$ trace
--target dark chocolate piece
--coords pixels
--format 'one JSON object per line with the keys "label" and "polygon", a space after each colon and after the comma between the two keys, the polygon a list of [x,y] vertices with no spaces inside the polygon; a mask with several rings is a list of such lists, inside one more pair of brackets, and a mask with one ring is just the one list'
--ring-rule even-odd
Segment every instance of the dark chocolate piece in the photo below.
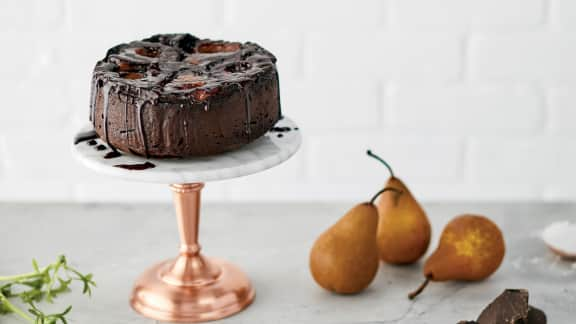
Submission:
{"label": "dark chocolate piece", "polygon": [[91,140],[87,142],[89,143],[88,144],[91,146],[97,145],[97,141],[95,140]]}
{"label": "dark chocolate piece", "polygon": [[483,310],[477,320],[478,324],[524,324],[526,319],[527,319],[529,307],[528,302],[528,292],[525,290],[507,289]]}
{"label": "dark chocolate piece", "polygon": [[546,324],[547,320],[544,312],[529,305],[529,295],[527,290],[521,289],[507,289],[484,309],[476,321],[462,321],[458,324]]}
{"label": "dark chocolate piece", "polygon": [[201,39],[188,34],[164,34],[116,46],[108,51],[105,58],[97,63],[93,74],[90,110],[90,118],[97,133],[109,146],[139,155],[162,158],[167,156],[178,157],[212,155],[239,148],[263,135],[274,126],[281,116],[278,75],[273,54],[256,44]]}
{"label": "dark chocolate piece", "polygon": [[547,318],[544,312],[538,309],[531,306],[530,306],[528,314],[528,319],[527,323],[530,324],[546,324],[547,322]]}
{"label": "dark chocolate piece", "polygon": [[144,170],[152,168],[156,167],[155,166],[154,164],[149,162],[144,162],[146,163],[132,164],[123,164],[115,165],[115,167],[121,168],[129,170]]}
{"label": "dark chocolate piece", "polygon": [[101,151],[105,150],[108,148],[104,145],[100,144],[101,145],[96,146],[96,150]]}
{"label": "dark chocolate piece", "polygon": [[90,130],[90,131],[79,133],[74,139],[74,143],[75,145],[85,141],[92,140],[98,138],[98,134],[94,130]]}

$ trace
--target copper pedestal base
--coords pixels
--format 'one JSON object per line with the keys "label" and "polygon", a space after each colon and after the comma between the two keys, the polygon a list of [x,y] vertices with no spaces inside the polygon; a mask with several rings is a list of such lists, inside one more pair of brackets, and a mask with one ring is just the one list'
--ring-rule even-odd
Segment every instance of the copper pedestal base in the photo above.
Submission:
{"label": "copper pedestal base", "polygon": [[167,270],[173,261],[169,261],[156,265],[145,272],[136,282],[131,301],[132,307],[138,312],[147,317],[162,321],[173,322],[199,322],[220,319],[236,313],[244,309],[253,301],[255,294],[246,275],[235,265],[219,260],[211,260],[213,265],[220,269],[220,275],[210,282],[187,286],[181,286],[169,284],[163,281],[160,275]]}
{"label": "copper pedestal base", "polygon": [[255,294],[248,277],[236,266],[223,260],[209,258],[202,256],[198,242],[198,232],[200,201],[200,193],[203,183],[171,185],[174,192],[174,201],[177,214],[181,240],[180,254],[176,259],[163,262],[147,270],[135,283],[130,302],[133,309],[145,316],[156,320],[170,322],[200,322],[220,319],[236,313],[244,309],[253,301]]}

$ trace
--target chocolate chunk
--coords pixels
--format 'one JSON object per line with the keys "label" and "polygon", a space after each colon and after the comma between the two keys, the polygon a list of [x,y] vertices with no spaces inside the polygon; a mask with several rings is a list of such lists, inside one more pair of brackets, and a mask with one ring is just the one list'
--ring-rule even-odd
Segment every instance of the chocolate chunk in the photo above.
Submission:
{"label": "chocolate chunk", "polygon": [[528,304],[529,296],[528,291],[523,289],[507,289],[484,309],[476,321],[462,321],[457,324],[546,324],[546,317],[545,313],[538,309],[532,307]]}
{"label": "chocolate chunk", "polygon": [[101,145],[96,146],[96,150],[101,151],[106,150],[107,148],[106,146],[101,144]]}
{"label": "chocolate chunk", "polygon": [[528,316],[528,312],[529,308],[528,303],[528,292],[525,290],[507,289],[490,304],[484,310],[477,319],[478,324],[524,324]]}
{"label": "chocolate chunk", "polygon": [[538,309],[531,306],[530,305],[528,315],[528,319],[527,323],[530,324],[546,324],[547,322],[547,318],[544,312]]}
{"label": "chocolate chunk", "polygon": [[97,145],[97,141],[95,140],[91,140],[87,142],[89,143],[88,144],[91,146]]}

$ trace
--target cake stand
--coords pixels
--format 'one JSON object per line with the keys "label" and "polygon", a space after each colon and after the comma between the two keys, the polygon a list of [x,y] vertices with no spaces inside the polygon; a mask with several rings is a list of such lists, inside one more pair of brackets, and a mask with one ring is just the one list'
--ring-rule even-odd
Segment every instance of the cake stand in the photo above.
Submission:
{"label": "cake stand", "polygon": [[[236,313],[247,307],[254,299],[255,293],[250,281],[243,271],[236,266],[224,260],[203,256],[198,241],[198,234],[201,198],[201,191],[205,182],[235,178],[259,172],[275,166],[290,158],[300,148],[301,136],[294,122],[286,117],[279,121],[274,129],[254,142],[234,151],[215,156],[186,159],[171,159],[167,160],[149,159],[126,154],[113,158],[103,158],[112,151],[102,140],[89,141],[85,140],[74,145],[73,150],[75,156],[87,167],[104,174],[134,181],[169,184],[174,196],[174,202],[181,241],[179,254],[176,258],[162,262],[146,270],[137,280],[134,286],[130,301],[132,308],[144,316],[160,321],[175,322],[199,322],[220,319]],[[136,165],[136,169],[125,169]]]}

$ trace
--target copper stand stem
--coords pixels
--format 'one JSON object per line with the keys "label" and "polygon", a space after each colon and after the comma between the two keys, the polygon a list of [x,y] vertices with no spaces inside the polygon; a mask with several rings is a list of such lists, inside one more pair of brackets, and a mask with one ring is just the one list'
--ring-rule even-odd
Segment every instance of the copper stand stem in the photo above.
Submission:
{"label": "copper stand stem", "polygon": [[199,217],[200,211],[202,183],[174,184],[170,186],[174,194],[174,201],[178,222],[181,242],[179,255],[176,259],[163,262],[146,271],[136,282],[131,299],[131,305],[138,312],[147,317],[161,321],[182,322],[197,322],[214,320],[229,316],[240,311],[249,305],[254,297],[254,291],[248,279],[240,269],[233,265],[224,261],[204,257],[200,252],[198,241]]}

